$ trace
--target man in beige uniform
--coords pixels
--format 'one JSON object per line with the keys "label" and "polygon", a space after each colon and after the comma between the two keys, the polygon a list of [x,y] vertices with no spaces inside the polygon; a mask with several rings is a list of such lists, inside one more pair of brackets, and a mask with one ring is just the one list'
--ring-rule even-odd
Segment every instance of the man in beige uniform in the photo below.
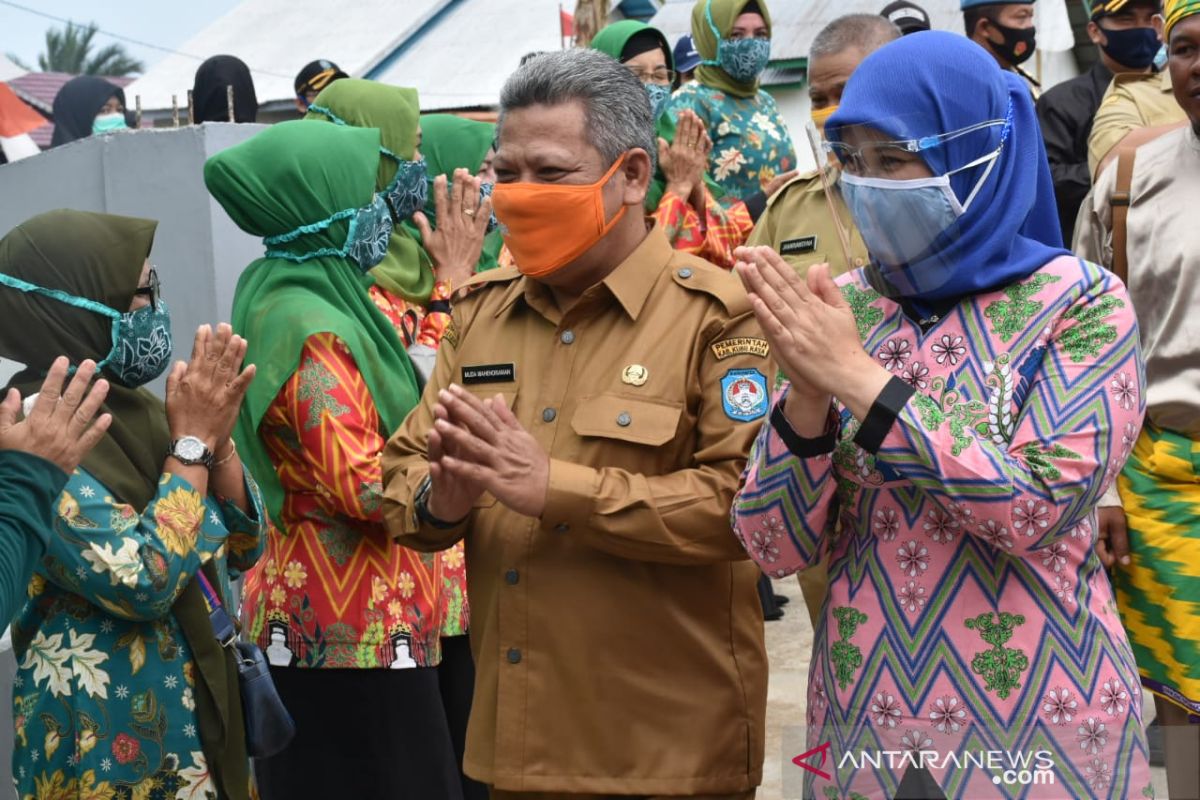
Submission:
{"label": "man in beige uniform", "polygon": [[640,210],[653,168],[654,129],[644,89],[626,68],[596,51],[573,50],[532,59],[509,78],[501,97],[495,208],[517,265],[478,276],[458,302],[423,401],[389,443],[384,454],[387,523],[401,545],[434,552],[465,538],[477,678],[465,760],[466,773],[492,786],[494,798],[598,796],[752,798],[762,776],[767,668],[755,570],[729,528],[728,513],[749,448],[768,406],[770,355],[736,276],[672,248],[661,229],[649,228]]}
{"label": "man in beige uniform", "polygon": [[1116,75],[1106,92],[1096,113],[1088,142],[1088,163],[1095,180],[1115,155],[1119,145],[1139,146],[1159,134],[1184,124],[1185,116],[1173,94],[1170,72],[1164,69],[1160,74],[1125,73]]}
{"label": "man in beige uniform", "polygon": [[[748,241],[749,246],[769,245],[803,275],[815,264],[829,262],[835,275],[864,266],[869,256],[865,245],[855,226],[839,190],[840,167],[832,161],[823,166],[829,193],[825,191],[821,175],[815,170],[794,178],[770,198]],[[810,48],[808,71],[809,92],[813,118],[819,131],[836,109],[846,84],[857,67],[870,53],[901,36],[900,30],[885,17],[868,14],[852,14],[835,19],[817,34]],[[815,627],[827,589],[827,570],[824,562],[801,572],[798,577],[811,622]],[[842,234],[849,241],[849,262],[841,241]]]}

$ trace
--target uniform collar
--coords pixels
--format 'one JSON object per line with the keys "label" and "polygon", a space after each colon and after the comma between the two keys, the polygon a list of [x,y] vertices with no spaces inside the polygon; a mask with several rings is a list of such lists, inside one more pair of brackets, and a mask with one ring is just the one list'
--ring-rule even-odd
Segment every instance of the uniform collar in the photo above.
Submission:
{"label": "uniform collar", "polygon": [[[636,321],[658,277],[669,262],[674,252],[669,241],[660,226],[656,223],[635,250],[600,282],[617,301],[632,320]],[[508,309],[518,298],[523,297],[527,305],[548,318],[558,317],[558,312],[547,313],[556,308],[548,287],[524,275],[520,280],[513,282],[496,312],[496,317]]]}

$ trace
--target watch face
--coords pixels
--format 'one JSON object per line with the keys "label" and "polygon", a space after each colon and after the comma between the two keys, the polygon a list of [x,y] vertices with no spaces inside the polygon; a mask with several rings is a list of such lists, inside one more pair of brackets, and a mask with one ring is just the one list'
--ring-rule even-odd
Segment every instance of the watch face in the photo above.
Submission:
{"label": "watch face", "polygon": [[174,454],[185,460],[192,461],[201,461],[204,457],[206,448],[202,441],[194,437],[184,437],[177,442],[174,449]]}

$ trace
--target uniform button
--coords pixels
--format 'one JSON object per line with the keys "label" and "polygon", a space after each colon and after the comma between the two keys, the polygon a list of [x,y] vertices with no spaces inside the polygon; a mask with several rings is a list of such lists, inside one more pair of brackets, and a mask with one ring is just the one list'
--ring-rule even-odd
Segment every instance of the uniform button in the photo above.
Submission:
{"label": "uniform button", "polygon": [[510,648],[507,653],[507,660],[512,664],[517,664],[521,661],[522,657],[521,651],[516,648]]}
{"label": "uniform button", "polygon": [[617,418],[617,424],[622,427],[626,427],[630,425],[632,420],[630,415],[626,412],[622,412]]}
{"label": "uniform button", "polygon": [[554,528],[555,532],[560,533],[565,533],[569,531],[569,525],[566,523],[559,523]]}
{"label": "uniform button", "polygon": [[864,266],[865,262],[864,259],[860,258],[856,258],[854,263],[856,267],[860,267]]}
{"label": "uniform button", "polygon": [[561,334],[560,339],[563,344],[568,345],[572,344],[576,338],[572,330],[566,330]]}
{"label": "uniform button", "polygon": [[680,278],[686,279],[692,277],[692,270],[689,268],[682,268],[677,273]]}
{"label": "uniform button", "polygon": [[515,569],[509,569],[505,574],[505,580],[508,585],[516,585],[519,581],[519,572]]}
{"label": "uniform button", "polygon": [[554,421],[556,417],[556,409],[548,407],[544,409],[542,416],[544,422],[549,423]]}

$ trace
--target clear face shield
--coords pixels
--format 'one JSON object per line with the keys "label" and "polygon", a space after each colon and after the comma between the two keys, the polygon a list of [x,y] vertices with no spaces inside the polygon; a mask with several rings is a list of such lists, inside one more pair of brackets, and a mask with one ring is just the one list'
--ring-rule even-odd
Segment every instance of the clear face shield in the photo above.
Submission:
{"label": "clear face shield", "polygon": [[[893,296],[926,295],[944,286],[962,265],[963,256],[955,245],[963,236],[962,220],[989,178],[1008,139],[1012,113],[1011,108],[1004,119],[989,120],[949,132],[909,139],[897,139],[883,132],[890,130],[912,130],[917,122],[896,118],[826,130],[829,140],[822,144],[823,155],[818,163],[832,156],[842,168],[838,190],[870,253],[881,290]],[[961,199],[951,186],[951,176],[973,170],[971,187]],[[950,162],[952,168],[941,174],[932,173],[927,158],[936,163]],[[994,129],[1002,129],[997,145]],[[958,156],[948,158],[946,148]]]}

